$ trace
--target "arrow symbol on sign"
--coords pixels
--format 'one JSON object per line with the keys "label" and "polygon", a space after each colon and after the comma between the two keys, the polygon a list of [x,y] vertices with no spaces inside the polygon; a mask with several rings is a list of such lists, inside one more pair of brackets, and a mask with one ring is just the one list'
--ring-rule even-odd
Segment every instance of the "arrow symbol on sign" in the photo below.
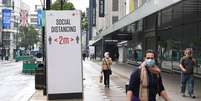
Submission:
{"label": "arrow symbol on sign", "polygon": [[52,39],[51,36],[49,36],[48,41],[49,41],[49,45],[53,44],[52,43]]}
{"label": "arrow symbol on sign", "polygon": [[53,41],[58,42],[57,38]]}
{"label": "arrow symbol on sign", "polygon": [[79,37],[77,35],[76,39],[77,45],[79,42]]}
{"label": "arrow symbol on sign", "polygon": [[71,38],[71,42],[72,41],[75,39]]}

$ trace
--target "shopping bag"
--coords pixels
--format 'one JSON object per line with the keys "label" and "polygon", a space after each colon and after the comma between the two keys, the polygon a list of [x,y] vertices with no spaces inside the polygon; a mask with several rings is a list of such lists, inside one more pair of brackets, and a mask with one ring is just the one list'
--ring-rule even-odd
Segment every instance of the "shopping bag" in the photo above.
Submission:
{"label": "shopping bag", "polygon": [[112,75],[112,70],[110,69],[112,68],[108,69],[110,75]]}
{"label": "shopping bag", "polygon": [[103,76],[101,72],[99,79],[99,81],[101,84],[103,80]]}

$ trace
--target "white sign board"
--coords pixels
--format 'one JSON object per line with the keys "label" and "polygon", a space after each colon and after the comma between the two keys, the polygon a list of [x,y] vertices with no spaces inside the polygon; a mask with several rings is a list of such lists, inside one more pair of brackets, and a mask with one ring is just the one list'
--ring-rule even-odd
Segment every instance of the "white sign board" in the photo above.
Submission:
{"label": "white sign board", "polygon": [[[49,96],[52,95],[57,98],[59,99],[56,95],[62,94],[60,95],[77,94],[81,94],[81,96],[83,91],[82,70],[81,49],[81,36],[80,32],[81,30],[80,23],[81,17],[80,15],[80,11],[74,10],[72,11],[46,11],[46,46],[47,50],[46,54],[47,58],[47,92]],[[54,99],[56,98],[50,97],[50,99]]]}

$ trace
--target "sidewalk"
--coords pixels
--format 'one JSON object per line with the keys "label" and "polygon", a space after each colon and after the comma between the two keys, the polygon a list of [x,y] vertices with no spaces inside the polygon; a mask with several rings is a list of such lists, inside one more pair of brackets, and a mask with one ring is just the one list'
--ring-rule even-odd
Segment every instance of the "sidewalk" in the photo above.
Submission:
{"label": "sidewalk", "polygon": [[[174,101],[201,101],[201,79],[197,78],[195,78],[194,85],[194,92],[197,97],[196,99],[193,99],[187,96],[188,97],[181,97],[179,92],[180,90],[180,74],[172,72],[163,72],[161,73],[162,75],[164,86],[167,92],[172,99]],[[122,63],[113,63],[112,67],[111,67],[113,72],[119,75],[120,75],[129,81],[130,75],[132,72],[134,70],[138,68],[138,66]],[[99,61],[93,61],[96,63],[100,65],[102,63]],[[186,96],[188,90],[186,88]],[[124,82],[124,84],[128,83],[129,82]],[[122,87],[124,86],[123,84]]]}
{"label": "sidewalk", "polygon": [[0,97],[1,101],[26,101],[33,95],[35,91],[34,86],[34,76],[32,75],[26,75],[22,73],[22,62],[14,62],[3,61],[0,65],[0,89],[1,89],[0,93]]}
{"label": "sidewalk", "polygon": [[[100,67],[95,63],[88,61],[85,62],[83,62],[83,74],[84,80],[83,84],[84,90],[83,95],[83,99],[74,99],[56,100],[56,101],[126,101],[126,97],[125,90],[116,85],[111,79],[110,88],[105,88],[103,84],[104,83],[99,83]],[[47,101],[47,96],[43,96],[43,92],[40,90],[36,90],[36,93],[31,97],[29,101]],[[117,75],[114,74],[113,78],[117,78]],[[55,101],[55,100],[51,100],[51,101]]]}
{"label": "sidewalk", "polygon": [[[113,74],[111,78],[111,86],[109,89],[105,89],[103,85],[98,82],[98,80],[100,69],[100,61],[90,61],[86,60],[88,61],[83,62],[84,73],[84,92],[83,99],[79,99],[59,100],[56,101],[126,101],[126,96],[124,86],[128,83],[130,75],[134,69],[139,68],[136,66],[131,65],[127,64],[117,63],[114,62],[111,68],[112,68]],[[201,80],[199,79],[195,79],[195,95],[198,97],[195,99],[193,99],[187,96],[188,97],[181,97],[179,93],[180,85],[179,86],[180,79],[180,75],[175,73],[166,73],[162,72],[162,76],[164,85],[167,92],[172,99],[172,101],[201,101]],[[42,91],[38,91],[38,89],[35,94],[31,97],[29,101],[47,101],[47,97],[45,96],[43,96]],[[160,99],[159,97],[157,101],[164,101],[162,100],[158,100]]]}
{"label": "sidewalk", "polygon": [[0,64],[7,64],[15,62],[15,60],[2,60],[4,61],[0,60]]}
{"label": "sidewalk", "polygon": [[[195,86],[194,92],[197,97],[196,99],[193,99],[189,97],[181,97],[179,92],[180,90],[180,74],[172,72],[173,73],[169,73],[163,72],[161,73],[162,75],[164,86],[167,92],[172,99],[174,101],[201,101],[201,79],[195,78],[194,85],[195,83],[194,87]],[[121,75],[125,77],[127,77],[128,80],[130,78],[130,74],[133,70],[137,68],[136,66],[125,64],[113,64],[112,66],[112,70],[116,73]],[[187,88],[186,90],[186,96],[187,94]],[[122,69],[125,68],[127,69]]]}

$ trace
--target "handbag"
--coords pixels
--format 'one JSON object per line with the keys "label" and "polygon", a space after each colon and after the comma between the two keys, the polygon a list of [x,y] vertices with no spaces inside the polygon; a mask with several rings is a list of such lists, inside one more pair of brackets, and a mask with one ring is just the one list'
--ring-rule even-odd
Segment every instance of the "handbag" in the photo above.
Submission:
{"label": "handbag", "polygon": [[109,67],[106,60],[104,59],[105,62],[107,66],[109,74],[112,75],[112,71],[110,67],[109,69]]}
{"label": "handbag", "polygon": [[112,68],[108,69],[110,75],[112,75],[112,70],[110,69]]}
{"label": "handbag", "polygon": [[102,83],[103,79],[103,77],[102,72],[99,77],[99,82]]}

